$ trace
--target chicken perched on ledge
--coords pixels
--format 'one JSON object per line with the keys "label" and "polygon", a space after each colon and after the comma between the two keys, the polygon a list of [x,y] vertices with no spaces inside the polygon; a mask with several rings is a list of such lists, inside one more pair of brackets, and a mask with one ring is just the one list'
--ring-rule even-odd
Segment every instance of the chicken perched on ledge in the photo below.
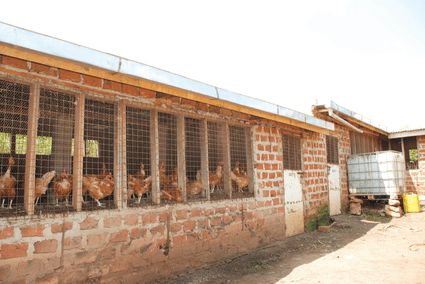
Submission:
{"label": "chicken perched on ledge", "polygon": [[8,167],[6,173],[2,176],[0,178],[0,196],[2,199],[2,203],[1,207],[4,208],[5,197],[9,199],[9,207],[7,208],[11,209],[13,201],[16,195],[16,178],[11,175],[11,171],[12,167],[15,163],[13,157],[9,157],[8,163]]}
{"label": "chicken perched on ledge", "polygon": [[210,193],[214,193],[215,189],[219,190],[221,189],[220,186],[222,184],[223,180],[223,170],[222,165],[223,164],[219,163],[216,168],[215,172],[210,172],[209,175],[209,179]]}
{"label": "chicken perched on ledge", "polygon": [[151,189],[152,178],[150,177],[151,176],[147,177],[146,176],[143,163],[141,163],[139,173],[135,175],[129,175],[128,178],[128,190],[127,195],[130,200],[131,196],[136,195],[137,197],[137,204],[140,204],[142,196],[146,193],[150,191]]}
{"label": "chicken perched on ledge", "polygon": [[165,190],[161,190],[161,199],[169,201],[182,202],[183,200],[182,189],[177,187],[173,188],[172,188]]}
{"label": "chicken perched on ledge", "polygon": [[105,176],[101,175],[97,176],[83,176],[83,191],[86,191],[96,202],[99,207],[103,205],[98,201],[109,196],[113,193],[114,189],[114,180],[112,175],[109,171]]}
{"label": "chicken perched on ledge", "polygon": [[37,205],[40,197],[47,192],[48,188],[48,186],[52,180],[55,176],[56,175],[56,171],[53,170],[44,174],[41,178],[36,178],[35,181],[35,205]]}
{"label": "chicken perched on ledge", "polygon": [[67,170],[63,170],[61,174],[57,177],[54,183],[53,188],[54,193],[56,201],[56,206],[59,206],[59,199],[65,199],[65,204],[67,207],[68,203],[68,197],[72,190],[72,177],[65,171]]}
{"label": "chicken perched on ledge", "polygon": [[191,195],[197,195],[201,193],[203,188],[201,178],[201,173],[199,169],[196,174],[196,180],[188,183],[187,186],[187,193]]}
{"label": "chicken perched on ledge", "polygon": [[231,180],[236,184],[238,193],[239,192],[243,192],[244,188],[248,187],[249,183],[249,179],[247,173],[244,171],[240,169],[240,165],[239,161],[237,161],[234,168],[230,173]]}
{"label": "chicken perched on ledge", "polygon": [[159,169],[160,184],[161,192],[161,199],[170,201],[181,202],[183,201],[182,189],[178,186],[178,179],[177,168],[175,168],[171,176],[167,176],[164,162],[160,162]]}

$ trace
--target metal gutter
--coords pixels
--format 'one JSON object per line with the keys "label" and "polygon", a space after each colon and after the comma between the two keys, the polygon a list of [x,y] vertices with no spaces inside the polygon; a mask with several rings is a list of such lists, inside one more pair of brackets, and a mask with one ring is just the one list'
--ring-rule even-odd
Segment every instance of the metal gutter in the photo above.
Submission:
{"label": "metal gutter", "polygon": [[266,112],[327,130],[334,131],[334,124],[294,110],[275,104],[236,93],[207,84],[176,74],[141,63],[86,47],[31,31],[0,22],[0,42],[32,50],[38,52],[90,65],[110,71],[140,78],[189,91],[212,98],[226,101],[243,106],[257,109]]}

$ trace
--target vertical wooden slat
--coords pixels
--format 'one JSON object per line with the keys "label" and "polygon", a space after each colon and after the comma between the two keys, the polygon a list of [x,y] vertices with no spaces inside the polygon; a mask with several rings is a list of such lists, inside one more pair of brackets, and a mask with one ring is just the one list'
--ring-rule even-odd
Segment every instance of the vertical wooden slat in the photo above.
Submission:
{"label": "vertical wooden slat", "polygon": [[126,186],[123,180],[123,167],[125,167],[125,162],[123,159],[123,132],[124,128],[123,123],[123,119],[125,119],[125,105],[123,101],[119,101],[115,106],[114,125],[114,179],[115,183],[114,196],[114,203],[117,208],[123,208],[123,204],[126,199],[122,196],[126,193],[126,189],[123,188]]}
{"label": "vertical wooden slat", "polygon": [[207,120],[203,119],[205,120],[201,120],[200,136],[201,154],[201,181],[204,189],[202,193],[204,198],[205,198],[210,201],[210,196],[209,175],[209,168],[208,147],[208,127]]}
{"label": "vertical wooden slat", "polygon": [[118,108],[119,128],[119,137],[117,138],[120,142],[119,157],[119,166],[120,176],[121,180],[119,184],[121,189],[121,200],[122,208],[127,208],[127,170],[126,147],[126,105],[124,101],[120,101],[118,104]]}
{"label": "vertical wooden slat", "polygon": [[227,122],[223,124],[222,123],[220,131],[223,143],[223,174],[224,190],[228,197],[232,199],[232,183],[230,175],[231,167],[230,146],[230,141],[229,126]]}
{"label": "vertical wooden slat", "polygon": [[245,128],[245,137],[246,147],[247,167],[247,174],[249,179],[249,183],[248,186],[249,192],[254,193],[254,185],[255,181],[254,168],[254,157],[252,141],[254,141],[253,138],[253,131],[254,131],[253,127],[249,128]]}
{"label": "vertical wooden slat", "polygon": [[180,115],[178,116],[177,117],[177,163],[178,185],[181,190],[182,190],[183,200],[185,202],[187,201],[186,186],[186,169],[185,140],[186,142],[185,135],[185,120],[184,116]]}
{"label": "vertical wooden slat", "polygon": [[81,93],[76,99],[75,119],[74,138],[74,146],[73,169],[73,190],[72,195],[73,207],[77,212],[82,210],[82,189],[83,169],[84,143],[84,123],[85,95]]}
{"label": "vertical wooden slat", "polygon": [[151,164],[152,186],[152,203],[156,204],[160,204],[160,190],[159,167],[159,144],[158,121],[158,113],[156,110],[152,110],[150,120],[150,144]]}
{"label": "vertical wooden slat", "polygon": [[24,193],[24,204],[25,210],[28,215],[34,215],[35,181],[36,153],[36,143],[39,112],[40,86],[38,82],[30,86],[29,106],[28,115],[28,127],[27,146],[26,153],[25,170]]}

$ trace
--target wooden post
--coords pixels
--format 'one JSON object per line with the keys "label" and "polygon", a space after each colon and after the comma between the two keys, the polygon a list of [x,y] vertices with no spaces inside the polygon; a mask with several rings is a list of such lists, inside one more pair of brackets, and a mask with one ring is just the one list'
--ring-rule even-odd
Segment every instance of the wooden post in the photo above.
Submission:
{"label": "wooden post", "polygon": [[207,120],[203,119],[205,120],[201,120],[200,131],[200,144],[201,150],[200,148],[201,154],[201,180],[203,188],[202,194],[205,199],[210,200],[210,196],[209,175],[209,169],[208,146],[208,127]]}
{"label": "wooden post", "polygon": [[36,153],[36,143],[38,123],[39,113],[40,85],[38,82],[30,85],[30,89],[28,119],[27,147],[26,151],[25,170],[24,193],[24,207],[27,215],[34,215],[35,181]]}
{"label": "wooden post", "polygon": [[221,127],[220,132],[222,138],[223,144],[223,174],[224,190],[229,198],[232,198],[232,181],[230,175],[231,167],[230,146],[230,139],[229,126],[227,122],[223,124],[222,123]]}
{"label": "wooden post", "polygon": [[84,137],[85,98],[85,94],[80,94],[76,99],[75,119],[74,138],[74,146],[73,169],[73,185],[72,198],[73,206],[76,211],[81,211],[82,207],[82,190],[83,168],[83,159],[85,150]]}
{"label": "wooden post", "polygon": [[186,170],[185,143],[186,139],[185,138],[185,120],[184,116],[180,115],[178,116],[177,117],[177,153],[178,183],[178,187],[182,190],[183,200],[185,202],[187,201],[186,186]]}
{"label": "wooden post", "polygon": [[254,163],[253,161],[254,157],[252,141],[253,141],[253,127],[249,128],[245,128],[245,134],[247,165],[247,173],[249,180],[248,188],[250,193],[255,193],[254,186],[255,182],[254,167]]}
{"label": "wooden post", "polygon": [[152,204],[160,204],[160,190],[159,167],[159,144],[158,121],[158,113],[156,110],[152,110],[150,120],[150,153],[151,161],[152,191]]}
{"label": "wooden post", "polygon": [[114,124],[114,180],[115,184],[114,193],[114,203],[117,208],[121,208],[126,207],[126,197],[124,197],[127,191],[126,187],[126,183],[123,177],[123,172],[127,162],[123,159],[123,155],[125,142],[125,112],[126,108],[124,102],[125,101],[120,101],[115,105]]}

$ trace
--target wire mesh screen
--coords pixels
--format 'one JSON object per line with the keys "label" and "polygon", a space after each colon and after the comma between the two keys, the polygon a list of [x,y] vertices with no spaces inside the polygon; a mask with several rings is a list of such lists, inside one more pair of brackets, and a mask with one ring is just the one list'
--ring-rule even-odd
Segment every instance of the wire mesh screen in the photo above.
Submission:
{"label": "wire mesh screen", "polygon": [[283,157],[284,169],[293,170],[302,170],[301,157],[301,139],[298,137],[290,135],[283,135]]}
{"label": "wire mesh screen", "polygon": [[248,188],[249,182],[249,178],[247,172],[247,142],[246,129],[242,127],[234,126],[229,126],[230,144],[231,172],[231,177],[233,190],[232,197],[237,198],[244,197],[253,196],[253,193],[249,192]]}
{"label": "wire mesh screen", "polygon": [[339,164],[338,147],[338,140],[336,137],[330,136],[326,136],[326,140],[327,158],[327,162],[331,164]]}
{"label": "wire mesh screen", "polygon": [[36,143],[36,169],[35,192],[35,210],[40,213],[45,212],[67,211],[73,209],[71,200],[72,196],[72,145],[74,129],[75,101],[75,97],[59,92],[43,89],[41,89],[40,94],[38,127]]}
{"label": "wire mesh screen", "polygon": [[178,202],[183,202],[182,189],[178,187],[177,158],[177,120],[175,116],[164,113],[158,113],[159,153],[159,158],[160,162],[159,167],[160,184],[161,194],[161,203]]}
{"label": "wire mesh screen", "polygon": [[83,162],[83,210],[89,210],[98,209],[103,207],[110,208],[114,207],[113,195],[114,187],[114,180],[113,176],[114,164],[114,104],[87,99],[85,103],[84,128],[84,136],[85,148]]}
{"label": "wire mesh screen", "polygon": [[197,119],[185,118],[185,138],[186,147],[185,151],[186,157],[186,174],[188,182],[187,183],[187,197],[188,201],[193,200],[205,199],[206,195],[202,185],[201,176],[201,139],[200,134],[201,121]]}
{"label": "wire mesh screen", "polygon": [[150,170],[150,111],[127,107],[126,112],[126,133],[127,155],[128,203],[129,206],[137,206],[151,203],[151,184],[152,180]]}
{"label": "wire mesh screen", "polygon": [[26,147],[26,142],[28,122],[29,95],[30,91],[29,86],[0,80],[0,161],[1,165],[0,188],[0,197],[1,201],[0,216],[12,216],[25,214],[24,207],[24,190]]}
{"label": "wire mesh screen", "polygon": [[209,121],[207,124],[208,130],[208,151],[209,173],[210,197],[213,200],[223,199],[227,197],[224,190],[223,177],[223,160],[224,156],[223,141],[223,125],[218,123]]}

